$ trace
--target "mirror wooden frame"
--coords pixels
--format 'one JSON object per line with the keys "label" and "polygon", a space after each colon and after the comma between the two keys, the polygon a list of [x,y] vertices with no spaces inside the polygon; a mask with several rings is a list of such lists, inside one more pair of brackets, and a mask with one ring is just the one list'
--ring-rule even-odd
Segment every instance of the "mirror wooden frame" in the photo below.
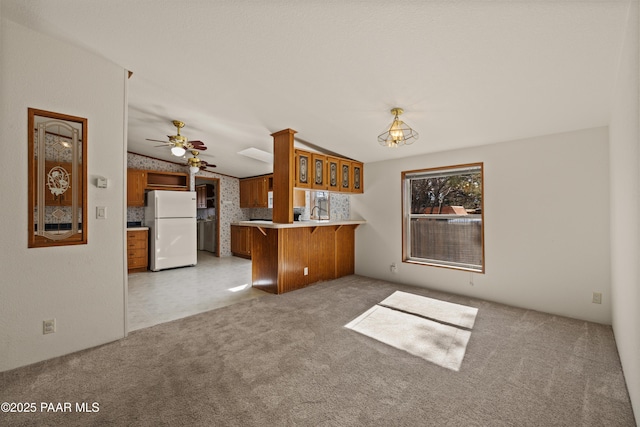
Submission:
{"label": "mirror wooden frame", "polygon": [[86,244],[88,231],[87,192],[87,119],[69,115],[29,108],[28,113],[28,244],[28,248]]}

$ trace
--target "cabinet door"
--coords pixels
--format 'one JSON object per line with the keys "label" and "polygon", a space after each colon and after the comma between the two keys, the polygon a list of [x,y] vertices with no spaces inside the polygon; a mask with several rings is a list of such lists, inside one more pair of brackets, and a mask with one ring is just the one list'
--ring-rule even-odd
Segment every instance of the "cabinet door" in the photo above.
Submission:
{"label": "cabinet door", "polygon": [[326,156],[324,155],[313,153],[312,156],[312,172],[313,174],[312,185],[311,185],[313,189],[323,190],[327,190],[326,167]]}
{"label": "cabinet door", "polygon": [[250,179],[244,179],[240,181],[240,208],[248,208],[252,207],[252,183]]}
{"label": "cabinet door", "polygon": [[245,257],[251,257],[251,227],[232,225],[231,228],[231,250],[233,254],[238,256]]}
{"label": "cabinet door", "polygon": [[363,165],[361,162],[357,162],[353,161],[351,166],[352,168],[352,178],[351,182],[352,186],[352,191],[355,193],[363,193],[363,186],[364,182],[363,175]]}
{"label": "cabinet door", "polygon": [[132,270],[143,271],[147,269],[148,265],[148,230],[138,230],[136,231],[127,231],[127,250],[128,270]]}
{"label": "cabinet door", "polygon": [[241,245],[241,238],[240,231],[241,227],[239,226],[232,225],[231,228],[231,249],[232,253],[237,254],[235,253],[240,253]]}
{"label": "cabinet door", "polygon": [[254,207],[261,207],[265,208],[268,207],[268,181],[266,177],[255,178],[253,185],[254,195]]}
{"label": "cabinet door", "polygon": [[351,162],[347,160],[340,160],[339,167],[340,165],[340,176],[339,174],[340,182],[340,187],[339,191],[344,192],[352,192],[351,173]]}
{"label": "cabinet door", "polygon": [[251,257],[252,241],[252,227],[242,227],[242,232],[241,230],[242,235],[243,247],[243,252],[246,256]]}
{"label": "cabinet door", "polygon": [[327,189],[330,191],[340,191],[340,159],[331,156],[327,156]]}
{"label": "cabinet door", "polygon": [[146,173],[144,170],[128,169],[127,172],[127,206],[145,206],[145,201]]}
{"label": "cabinet door", "polygon": [[206,185],[200,185],[196,187],[196,202],[197,208],[206,208],[207,206],[207,190]]}
{"label": "cabinet door", "polygon": [[310,188],[311,184],[310,168],[311,166],[311,153],[301,150],[295,150],[295,181],[294,186],[301,188]]}

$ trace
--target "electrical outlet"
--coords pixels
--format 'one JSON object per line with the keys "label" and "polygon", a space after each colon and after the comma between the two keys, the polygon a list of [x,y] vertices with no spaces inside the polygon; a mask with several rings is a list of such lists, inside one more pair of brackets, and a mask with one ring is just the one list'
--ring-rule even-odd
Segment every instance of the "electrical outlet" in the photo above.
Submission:
{"label": "electrical outlet", "polygon": [[397,266],[395,262],[391,263],[390,267],[390,271],[393,273],[397,273]]}
{"label": "electrical outlet", "polygon": [[308,274],[308,267],[304,267],[303,273],[306,277]]}
{"label": "electrical outlet", "polygon": [[592,299],[592,303],[597,304],[601,304],[602,302],[602,293],[597,292],[593,292]]}
{"label": "electrical outlet", "polygon": [[50,319],[48,320],[44,320],[43,323],[43,334],[49,334],[54,333],[56,332],[56,328],[55,319]]}

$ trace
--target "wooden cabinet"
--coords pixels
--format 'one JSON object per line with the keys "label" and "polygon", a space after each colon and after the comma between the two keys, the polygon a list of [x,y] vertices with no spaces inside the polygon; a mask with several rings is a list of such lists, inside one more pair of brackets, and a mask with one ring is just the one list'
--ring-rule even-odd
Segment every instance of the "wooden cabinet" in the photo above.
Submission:
{"label": "wooden cabinet", "polygon": [[312,161],[312,157],[311,153],[301,150],[295,150],[295,164],[294,187],[303,188],[311,188],[311,177],[310,170]]}
{"label": "wooden cabinet", "polygon": [[352,187],[352,192],[357,193],[363,193],[364,189],[364,176],[363,172],[364,172],[363,164],[361,162],[351,161],[351,171],[352,177],[351,181]]}
{"label": "wooden cabinet", "polygon": [[294,162],[294,187],[306,189],[335,191],[339,192],[362,193],[364,189],[363,163],[333,156],[316,153],[311,153],[303,150],[295,149]]}
{"label": "wooden cabinet", "polygon": [[127,232],[127,255],[128,269],[129,273],[136,272],[146,271],[148,266],[148,230],[131,230]]}
{"label": "wooden cabinet", "polygon": [[140,207],[145,205],[146,170],[127,169],[127,206],[136,206]]}
{"label": "wooden cabinet", "polygon": [[251,255],[252,237],[251,235],[252,227],[245,226],[231,225],[231,252],[236,256],[247,258],[251,259]]}
{"label": "wooden cabinet", "polygon": [[186,191],[189,187],[189,178],[188,173],[151,171],[149,170],[127,169],[127,206],[145,206],[145,191],[150,190],[169,190]]}
{"label": "wooden cabinet", "polygon": [[148,190],[169,190],[186,191],[189,187],[189,175],[186,173],[169,172],[147,171],[146,188]]}
{"label": "wooden cabinet", "polygon": [[352,182],[351,161],[347,160],[341,159],[339,163],[340,171],[339,180],[340,178],[340,186],[339,191],[344,192],[352,192]]}
{"label": "wooden cabinet", "polygon": [[199,185],[197,186],[196,187],[196,204],[197,208],[207,208],[207,186],[205,185]]}
{"label": "wooden cabinet", "polygon": [[306,205],[306,190],[294,189],[293,202],[293,207],[296,208],[304,208]]}
{"label": "wooden cabinet", "polygon": [[330,191],[340,191],[340,159],[336,157],[331,156],[327,156],[327,189]]}
{"label": "wooden cabinet", "polygon": [[268,208],[268,192],[273,179],[272,175],[253,178],[248,178],[240,180],[240,208]]}
{"label": "wooden cabinet", "polygon": [[327,190],[328,187],[327,182],[327,164],[326,156],[324,155],[313,153],[312,156],[312,177],[311,188],[317,190]]}

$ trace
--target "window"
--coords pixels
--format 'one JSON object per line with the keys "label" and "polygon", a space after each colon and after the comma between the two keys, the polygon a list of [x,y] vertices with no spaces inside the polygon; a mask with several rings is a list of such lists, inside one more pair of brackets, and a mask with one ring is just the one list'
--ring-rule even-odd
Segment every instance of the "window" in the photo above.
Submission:
{"label": "window", "polygon": [[483,163],[470,164],[414,171],[406,171],[402,173],[403,196],[403,261],[413,263],[461,269],[484,273],[483,191]]}

